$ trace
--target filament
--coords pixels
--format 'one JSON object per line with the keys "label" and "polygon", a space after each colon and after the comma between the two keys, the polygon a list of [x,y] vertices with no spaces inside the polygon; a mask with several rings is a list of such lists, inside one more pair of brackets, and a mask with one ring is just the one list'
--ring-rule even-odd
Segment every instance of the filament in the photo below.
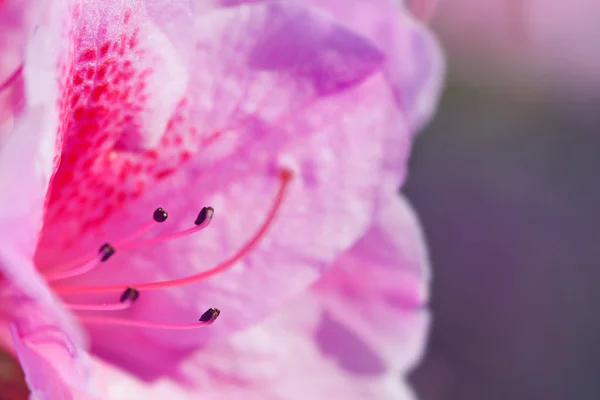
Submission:
{"label": "filament", "polygon": [[133,302],[131,301],[125,301],[127,302],[105,303],[96,305],[92,304],[78,304],[66,303],[65,306],[70,309],[76,311],[113,311],[124,310],[128,309],[132,306]]}
{"label": "filament", "polygon": [[194,329],[211,325],[217,318],[220,314],[220,310],[213,308],[209,308],[200,318],[198,322],[194,323],[181,324],[163,323],[125,319],[121,318],[92,316],[84,315],[78,317],[82,322],[86,323],[106,325],[116,325],[132,327],[157,329],[182,330]]}
{"label": "filament", "polygon": [[[280,185],[270,209],[261,225],[251,238],[233,255],[212,268],[197,274],[182,278],[158,282],[142,283],[136,283],[131,285],[140,290],[154,290],[179,286],[200,281],[206,279],[226,270],[234,265],[251,251],[259,242],[273,223],[276,215],[282,206],[286,192],[293,175],[289,170],[283,170],[280,175]],[[104,286],[72,286],[58,287],[54,288],[55,292],[61,294],[89,293],[115,292],[124,290],[124,285],[108,285]]]}

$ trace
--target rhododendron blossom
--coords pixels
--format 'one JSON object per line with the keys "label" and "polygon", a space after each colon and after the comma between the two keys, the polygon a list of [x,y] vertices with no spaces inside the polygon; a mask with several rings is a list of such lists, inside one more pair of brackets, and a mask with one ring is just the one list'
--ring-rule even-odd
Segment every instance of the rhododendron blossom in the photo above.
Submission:
{"label": "rhododendron blossom", "polygon": [[[234,388],[236,380],[211,362],[234,362],[236,350],[214,344],[265,319],[324,275],[328,276],[309,298],[315,314],[298,313],[298,328],[283,320],[281,327],[313,346],[310,336],[323,315],[372,312],[377,318],[364,317],[358,335],[365,334],[375,356],[392,350],[393,332],[406,329],[414,337],[413,354],[421,347],[427,318],[423,309],[427,277],[420,236],[414,222],[397,232],[408,235],[407,254],[416,254],[415,271],[405,282],[385,288],[380,276],[371,284],[362,281],[369,262],[382,215],[406,215],[405,211],[385,213],[404,177],[411,136],[431,114],[439,87],[441,66],[435,43],[423,28],[402,13],[400,6],[384,0],[378,22],[352,26],[352,21],[337,13],[334,2],[323,11],[298,2],[266,2],[193,10],[187,2],[99,1],[55,1],[40,16],[33,35],[22,50],[26,56],[5,87],[21,86],[9,114],[12,121],[0,149],[0,255],[3,334],[0,343],[18,358],[34,399],[105,398],[107,389],[89,353],[145,382],[168,379],[179,383],[210,376],[209,382],[196,389],[218,398]],[[396,373],[367,384],[359,399],[400,382],[405,369],[417,356],[384,360],[380,363]],[[394,309],[425,315],[411,327],[381,320],[400,316]],[[182,369],[204,353],[209,358],[194,377],[186,377]],[[385,248],[396,254],[381,265],[411,265],[393,243]],[[277,338],[278,318],[257,329]],[[338,295],[345,280],[358,294],[351,296]],[[380,32],[381,25],[390,29],[392,39]],[[23,16],[33,3],[22,2]],[[343,371],[331,371],[346,380]]]}

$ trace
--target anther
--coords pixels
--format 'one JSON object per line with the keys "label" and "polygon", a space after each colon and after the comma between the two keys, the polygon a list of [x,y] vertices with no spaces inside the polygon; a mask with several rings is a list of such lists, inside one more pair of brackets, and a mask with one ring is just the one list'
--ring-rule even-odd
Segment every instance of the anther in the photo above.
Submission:
{"label": "anther", "polygon": [[124,302],[128,300],[132,302],[136,301],[139,297],[140,294],[139,291],[131,287],[128,287],[123,293],[120,298],[120,302]]}
{"label": "anther", "polygon": [[220,314],[220,310],[216,308],[210,308],[205,312],[203,313],[199,320],[200,322],[211,323],[212,323],[218,318]]}
{"label": "anther", "polygon": [[163,223],[168,217],[168,213],[162,208],[158,208],[154,211],[153,218],[156,222]]}
{"label": "anther", "polygon": [[214,214],[214,209],[211,207],[203,207],[199,213],[194,223],[197,226],[205,223],[206,221],[206,224],[210,223]]}
{"label": "anther", "polygon": [[100,257],[100,261],[103,262],[107,261],[115,252],[115,248],[110,244],[108,243],[104,243],[100,248],[98,252],[99,252]]}

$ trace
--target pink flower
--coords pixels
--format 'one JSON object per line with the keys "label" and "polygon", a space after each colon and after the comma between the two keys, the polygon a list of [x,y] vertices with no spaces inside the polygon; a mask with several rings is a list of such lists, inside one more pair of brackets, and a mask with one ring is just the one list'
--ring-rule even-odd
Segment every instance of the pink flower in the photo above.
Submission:
{"label": "pink flower", "polygon": [[[0,149],[0,219],[3,316],[9,328],[1,342],[18,356],[33,394],[40,398],[65,399],[99,395],[90,377],[87,350],[147,381],[163,376],[182,381],[181,361],[208,342],[257,323],[319,278],[367,232],[382,203],[387,203],[404,177],[411,133],[431,114],[439,85],[440,66],[434,43],[424,31],[392,8],[394,19],[380,18],[403,45],[378,32],[379,24],[357,25],[341,17],[339,21],[299,4],[272,2],[213,10],[197,17],[182,4],[133,2],[59,2],[51,7],[29,44],[22,72],[24,108],[15,114],[14,127]],[[314,303],[320,313],[330,312],[322,299],[337,297],[325,282]],[[203,314],[214,305],[223,310],[223,316],[208,328],[193,318],[213,320],[219,313]],[[410,307],[422,307],[424,295],[408,293]],[[342,257],[359,258],[365,250],[355,250]],[[422,286],[425,274],[410,285]],[[333,286],[345,273],[330,278]],[[299,330],[313,329],[305,320]],[[204,347],[207,354],[220,348]]]}

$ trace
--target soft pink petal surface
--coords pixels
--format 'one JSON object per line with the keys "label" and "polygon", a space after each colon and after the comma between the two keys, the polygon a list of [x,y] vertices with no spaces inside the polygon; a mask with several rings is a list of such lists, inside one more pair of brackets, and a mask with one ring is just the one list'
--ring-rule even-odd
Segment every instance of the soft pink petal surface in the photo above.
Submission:
{"label": "soft pink petal surface", "polygon": [[[91,327],[94,350],[128,365],[169,368],[169,359],[179,357],[194,344],[251,324],[314,281],[338,255],[357,239],[369,223],[379,179],[383,149],[384,123],[393,110],[390,92],[381,76],[373,75],[379,70],[383,57],[371,43],[325,17],[299,6],[274,3],[219,10],[199,20],[196,29],[196,49],[185,95],[168,124],[158,152],[123,152],[117,148],[119,136],[130,127],[117,124],[114,129],[103,129],[99,138],[90,123],[76,119],[77,107],[71,111],[62,162],[53,191],[43,237],[37,253],[40,266],[56,264],[74,257],[86,249],[94,252],[103,241],[117,239],[147,222],[156,206],[163,206],[172,216],[156,231],[189,227],[200,207],[211,204],[217,210],[211,226],[201,234],[150,248],[119,253],[99,270],[74,282],[78,284],[127,283],[181,277],[212,266],[239,248],[262,223],[279,186],[278,169],[288,166],[297,171],[272,229],[253,251],[231,271],[201,284],[144,293],[133,309],[122,314],[127,318],[172,322],[192,322],[211,305],[221,308],[224,313],[212,328],[190,333],[121,329],[122,347],[111,338],[112,327]],[[116,295],[70,296],[67,300],[80,302],[115,299]],[[106,98],[88,104],[79,98],[94,113],[106,105]],[[78,138],[83,129],[84,137],[94,141],[92,155]],[[79,152],[71,165],[70,140]],[[139,65],[131,63],[135,75],[144,67],[143,58]],[[120,109],[105,117],[118,122]],[[92,96],[96,88],[82,89],[81,95]],[[143,115],[145,103],[131,100]],[[64,243],[76,237],[78,241],[68,248]],[[185,153],[191,158],[184,163],[180,155]],[[95,123],[102,125],[102,118],[95,114]],[[96,217],[109,214],[100,224]],[[141,344],[138,348],[127,345],[133,341]],[[174,350],[160,348],[167,343]]]}
{"label": "soft pink petal surface", "polygon": [[[37,280],[41,293],[36,299],[22,294],[15,286],[2,288],[3,306],[12,311],[3,317],[9,322],[12,343],[4,343],[11,346],[25,374],[26,381],[32,394],[31,399],[41,400],[45,399],[62,400],[93,399],[95,390],[91,385],[91,381],[88,357],[82,346],[81,340],[73,330],[72,322],[62,309],[49,295],[38,277],[31,277],[32,282]],[[2,263],[10,262],[14,266],[17,260],[5,258]]]}
{"label": "soft pink petal surface", "polygon": [[16,354],[24,371],[33,399],[75,399],[73,391],[85,394],[89,388],[88,370],[85,364],[85,353],[78,349],[84,342],[77,326],[57,302],[33,264],[33,255],[41,224],[48,185],[55,168],[57,153],[60,149],[60,142],[57,137],[57,116],[55,102],[60,77],[48,62],[66,54],[56,51],[55,46],[68,28],[67,24],[50,29],[41,26],[29,45],[23,75],[23,113],[15,119],[13,128],[0,148],[0,235],[2,245],[0,249],[0,296],[2,300],[1,317],[10,329],[2,332],[2,346]]}
{"label": "soft pink petal surface", "polygon": [[0,26],[2,26],[2,34],[0,37],[0,53],[2,56],[0,59],[0,86],[16,71],[23,62],[24,58],[27,41],[33,32],[33,29],[41,13],[41,8],[39,2],[35,0],[3,0],[0,4]]}
{"label": "soft pink petal surface", "polygon": [[23,93],[22,66],[25,55],[26,43],[32,33],[35,22],[42,13],[38,1],[5,0],[0,3],[0,24],[2,31],[0,38],[0,147],[14,127],[14,122],[24,105]]}
{"label": "soft pink petal surface", "polygon": [[98,368],[107,385],[108,399],[161,398],[169,393],[182,399],[200,397],[211,400],[239,398],[250,399],[296,399],[401,400],[414,398],[404,379],[406,373],[420,357],[424,347],[430,317],[426,309],[429,275],[428,263],[418,222],[407,204],[402,199],[392,199],[378,216],[378,221],[354,247],[337,261],[333,270],[308,293],[300,296],[263,324],[235,334],[230,339],[210,344],[180,367],[182,374],[189,377],[189,393],[183,388],[175,389],[167,379],[144,387],[138,382],[102,365]]}
{"label": "soft pink petal surface", "polygon": [[375,42],[386,54],[385,71],[397,102],[409,124],[412,133],[416,133],[422,125],[428,121],[436,107],[443,81],[443,60],[439,46],[431,34],[421,23],[414,20],[405,10],[399,1],[391,0],[354,0],[349,2],[341,0],[304,0],[309,4],[326,10],[337,20]]}
{"label": "soft pink petal surface", "polygon": [[[385,72],[392,88],[397,102],[409,124],[413,134],[429,120],[435,109],[442,86],[444,63],[439,46],[431,34],[422,24],[412,18],[399,0],[302,0],[301,2],[327,14],[343,25],[373,41],[386,54]],[[197,12],[202,13],[213,7],[262,2],[267,0],[213,0],[208,2],[201,0],[196,2]],[[430,13],[434,6],[433,1],[411,1],[407,10],[417,11],[420,16]]]}

